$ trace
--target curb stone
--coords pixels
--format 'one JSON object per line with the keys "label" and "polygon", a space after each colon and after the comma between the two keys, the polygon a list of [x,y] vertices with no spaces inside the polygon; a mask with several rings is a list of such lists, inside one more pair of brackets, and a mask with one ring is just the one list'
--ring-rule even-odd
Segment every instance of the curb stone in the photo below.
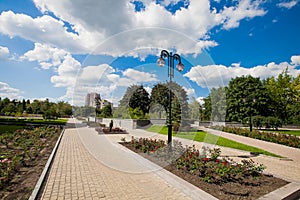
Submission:
{"label": "curb stone", "polygon": [[287,200],[296,200],[300,199],[300,183],[296,182],[292,182],[280,188],[265,195],[259,198],[258,200],[282,200],[280,199]]}

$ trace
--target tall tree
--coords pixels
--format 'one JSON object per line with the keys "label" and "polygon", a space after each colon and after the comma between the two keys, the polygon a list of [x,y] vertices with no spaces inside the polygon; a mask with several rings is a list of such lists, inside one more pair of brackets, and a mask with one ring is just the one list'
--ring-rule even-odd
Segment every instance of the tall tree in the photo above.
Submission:
{"label": "tall tree", "polygon": [[215,121],[224,122],[226,117],[226,107],[227,109],[226,100],[226,92],[224,87],[219,87],[218,89],[214,88],[213,87],[210,94],[211,106],[211,120]]}
{"label": "tall tree", "polygon": [[[169,106],[170,98],[172,98],[172,123],[177,125],[181,123],[182,123],[182,119],[188,119],[188,104],[187,102],[188,98],[186,92],[181,86],[174,82],[173,81],[171,85],[168,84],[170,83],[162,84],[160,83],[155,85],[152,90],[151,95],[151,104],[159,104],[165,109],[166,113],[170,114],[169,113]],[[170,97],[169,86],[171,89],[171,95]],[[168,118],[167,116],[167,120],[170,120]],[[166,122],[169,123],[168,121]]]}
{"label": "tall tree", "polygon": [[202,110],[200,103],[194,98],[196,97],[192,97],[191,103],[189,103],[189,119],[196,120],[200,120],[201,108]]}
{"label": "tall tree", "polygon": [[269,95],[271,99],[271,105],[272,115],[276,117],[281,119],[284,123],[288,122],[290,109],[294,99],[294,92],[292,88],[292,76],[288,74],[288,70],[286,69],[280,74],[279,74],[277,78],[273,77],[270,78],[266,80],[266,86],[268,90]]}
{"label": "tall tree", "polygon": [[129,102],[132,95],[138,88],[140,86],[136,85],[132,85],[128,87],[124,95],[120,101],[119,103],[119,107],[123,107],[128,108],[129,106]]}
{"label": "tall tree", "polygon": [[141,117],[145,117],[145,115],[149,113],[149,109],[150,103],[149,93],[145,90],[143,86],[141,85],[142,86],[138,86],[134,92],[132,94],[129,100],[129,107],[136,111],[137,109],[142,111],[143,116],[139,116]]}
{"label": "tall tree", "polygon": [[270,99],[267,91],[265,87],[259,78],[255,78],[251,76],[241,76],[243,77],[238,77],[231,79],[227,88],[226,87],[227,105],[227,120],[232,121],[241,121],[247,117],[251,115],[259,115],[266,116],[270,113],[269,104]]}

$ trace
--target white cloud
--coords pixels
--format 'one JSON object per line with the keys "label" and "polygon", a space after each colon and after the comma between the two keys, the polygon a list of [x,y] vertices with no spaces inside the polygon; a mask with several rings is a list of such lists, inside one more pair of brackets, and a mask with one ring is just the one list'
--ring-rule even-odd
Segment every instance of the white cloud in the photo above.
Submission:
{"label": "white cloud", "polygon": [[22,60],[26,59],[30,61],[35,61],[39,62],[40,66],[44,69],[48,69],[51,67],[55,67],[61,64],[66,55],[70,54],[64,50],[56,48],[57,47],[52,47],[46,44],[35,43],[35,46],[33,50],[28,51],[22,56],[19,58]]}
{"label": "white cloud", "polygon": [[66,88],[66,94],[59,98],[70,102],[76,105],[81,105],[84,103],[84,99],[85,95],[89,92],[99,92],[102,98],[106,99],[113,102],[116,106],[121,98],[127,87],[133,84],[149,83],[152,82],[157,81],[156,75],[149,73],[140,71],[133,69],[128,69],[124,71],[117,71],[112,67],[106,64],[102,64],[95,66],[91,66],[81,67],[79,62],[69,55],[67,55],[61,65],[59,65],[57,72],[58,74],[51,77],[51,81],[55,87],[62,87]]}
{"label": "white cloud", "polygon": [[222,11],[222,15],[224,22],[224,28],[227,29],[235,28],[239,26],[239,22],[243,19],[247,19],[256,17],[257,16],[262,16],[266,14],[266,11],[260,8],[260,4],[263,2],[261,1],[241,0],[237,6],[235,7],[225,7],[223,13]]}
{"label": "white cloud", "polygon": [[124,76],[130,78],[130,79],[135,81],[137,83],[141,83],[146,81],[148,82],[157,81],[156,75],[154,74],[149,73],[145,72],[142,72],[134,69],[128,68],[130,69],[126,69],[123,73]]}
{"label": "white cloud", "polygon": [[52,17],[48,15],[44,15],[40,17],[34,18],[30,16],[23,14],[16,14],[11,11],[5,11],[0,14],[0,32],[11,37],[19,36],[31,41],[41,43],[51,44],[57,47],[61,47],[62,48],[67,47],[75,52],[83,47],[78,46],[79,41],[77,35],[73,33],[67,32],[63,22]]}
{"label": "white cloud", "polygon": [[291,0],[293,1],[286,2],[282,2],[277,4],[278,7],[283,8],[291,9],[293,7],[298,3],[298,0]]}
{"label": "white cloud", "polygon": [[186,92],[188,96],[193,95],[195,94],[195,90],[192,88],[183,87],[183,88]]}
{"label": "white cloud", "polygon": [[0,97],[6,97],[10,99],[22,99],[23,97],[20,90],[12,87],[8,84],[3,82],[0,82]]}
{"label": "white cloud", "polygon": [[8,58],[10,54],[10,52],[8,48],[3,46],[0,46],[0,60],[3,60],[8,59]]}
{"label": "white cloud", "polygon": [[[184,76],[197,83],[200,87],[207,88],[205,87],[212,88],[216,88],[222,86],[226,86],[232,78],[233,78],[245,75],[250,75],[254,77],[259,77],[263,79],[273,76],[278,76],[284,69],[288,68],[290,74],[294,76],[298,75],[300,72],[300,70],[297,70],[294,65],[292,65],[287,62],[283,62],[278,64],[272,62],[265,65],[259,65],[252,68],[248,68],[242,67],[238,64],[234,63],[229,67],[222,65],[214,65],[200,66],[200,65],[192,67],[190,71],[184,75]],[[298,57],[294,57],[294,61],[291,62],[299,62]]]}
{"label": "white cloud", "polygon": [[53,76],[51,77],[51,81],[54,85],[56,87],[74,87],[76,82],[76,78],[77,74],[81,68],[81,64],[71,56],[70,55],[66,55],[62,63],[58,68],[58,75]]}
{"label": "white cloud", "polygon": [[[164,5],[169,4],[173,5],[179,1],[175,0],[167,0],[158,4],[152,1],[144,1],[145,9],[139,12],[135,12],[134,4],[130,0],[120,1],[93,0],[87,1],[55,0],[51,1],[39,0],[34,0],[35,5],[45,14],[39,17],[34,18],[24,14],[16,14],[11,11],[2,12],[0,16],[0,32],[11,37],[19,36],[37,43],[46,44],[65,50],[71,53],[80,53],[105,54],[115,56],[132,54],[138,49],[146,49],[153,53],[150,48],[157,48],[176,49],[181,53],[185,54],[190,53],[200,53],[202,49],[216,46],[217,42],[209,39],[209,33],[211,29],[217,26],[227,29],[233,28],[238,26],[241,20],[264,15],[266,12],[259,7],[264,1],[257,1],[243,0],[236,5],[230,7],[226,7],[218,11],[210,6],[210,0],[190,0],[187,8],[180,8],[173,14],[166,9]],[[51,11],[57,17],[56,19],[46,14]],[[49,64],[44,63],[41,65],[45,68],[49,67]],[[72,27],[67,27],[64,21],[69,23]]]}
{"label": "white cloud", "polygon": [[295,55],[297,56],[292,56],[291,59],[291,64],[298,66],[300,65],[300,55]]}

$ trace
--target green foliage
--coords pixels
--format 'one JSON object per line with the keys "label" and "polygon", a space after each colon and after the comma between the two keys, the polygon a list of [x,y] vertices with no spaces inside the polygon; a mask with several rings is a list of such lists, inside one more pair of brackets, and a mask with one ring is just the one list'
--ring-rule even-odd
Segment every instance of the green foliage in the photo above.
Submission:
{"label": "green foliage", "polygon": [[15,99],[11,100],[7,98],[3,99],[3,101],[0,97],[0,114],[8,116],[10,116],[23,117],[21,116],[27,117],[28,114],[40,114],[44,115],[45,118],[56,118],[61,116],[64,117],[68,117],[73,114],[72,113],[72,106],[69,104],[62,101],[55,103],[51,102],[47,99],[43,101],[38,100],[34,100],[31,104],[29,100],[25,101],[25,99],[24,98],[21,102]]}
{"label": "green foliage", "polygon": [[236,122],[249,121],[249,116],[271,117],[264,120],[265,124],[264,125],[260,119],[254,117],[253,122],[257,128],[268,124],[268,120],[275,128],[283,124],[300,124],[300,73],[296,78],[289,74],[288,69],[286,69],[276,77],[273,77],[262,80],[259,78],[255,78],[251,76],[244,76],[233,78],[231,80],[226,88],[226,94],[227,106],[225,110],[224,105],[225,99],[222,93],[217,91],[223,88],[216,89],[212,89],[208,97],[204,99],[204,103],[203,120],[213,120],[224,121],[220,116],[224,116],[224,111],[226,111],[226,121],[238,121]]}
{"label": "green foliage", "polygon": [[[174,82],[172,82],[171,86],[169,83],[163,84],[160,83],[155,85],[152,90],[150,99],[151,101],[151,105],[155,105],[158,104],[162,106],[167,114],[167,116],[169,115],[169,107],[170,97],[172,101],[172,111],[171,109],[172,117],[172,123],[175,127],[179,125],[183,126],[184,128],[185,124],[186,123],[182,120],[184,119],[188,119],[188,102],[187,104],[188,98],[186,92],[181,86]],[[169,118],[167,117],[167,123],[166,121],[167,125],[169,122],[168,123]],[[168,89],[171,89],[171,96],[170,94],[170,90]]]}
{"label": "green foliage", "polygon": [[113,116],[112,112],[112,108],[110,104],[105,106],[101,109],[96,108],[96,112],[98,117],[103,118],[111,118]]}
{"label": "green foliage", "polygon": [[269,99],[267,91],[265,87],[259,78],[255,78],[251,76],[244,76],[240,77],[237,77],[231,80],[226,90],[227,100],[227,120],[232,121],[238,121],[240,122],[247,117],[256,115],[267,116],[271,113],[270,112],[268,106]]}
{"label": "green foliage", "polygon": [[213,88],[212,88],[211,92],[208,98],[210,98],[211,106],[211,116],[210,120],[215,121],[225,121],[226,113],[226,95],[225,88],[221,87],[217,89]]}
{"label": "green foliage", "polygon": [[202,108],[200,104],[195,98],[196,97],[192,97],[192,100],[190,104],[188,105],[189,109],[189,119],[197,120],[201,120]]}
{"label": "green foliage", "polygon": [[[178,132],[177,134],[173,133],[173,137],[174,136],[181,138],[187,139],[199,142],[204,142],[210,144],[215,144],[221,146],[237,149],[252,152],[254,152],[270,156],[279,157],[281,157],[280,156],[252,146],[247,145],[224,138],[216,135],[201,131],[193,132]],[[147,129],[147,131],[154,132],[162,134],[167,135],[169,129],[165,126],[153,125]]]}
{"label": "green foliage", "polygon": [[129,100],[129,106],[130,108],[135,109],[137,108],[143,112],[143,116],[144,115],[148,113],[149,113],[149,108],[150,102],[149,93],[145,90],[143,86],[141,85],[142,86],[138,86],[138,88],[134,91]]}

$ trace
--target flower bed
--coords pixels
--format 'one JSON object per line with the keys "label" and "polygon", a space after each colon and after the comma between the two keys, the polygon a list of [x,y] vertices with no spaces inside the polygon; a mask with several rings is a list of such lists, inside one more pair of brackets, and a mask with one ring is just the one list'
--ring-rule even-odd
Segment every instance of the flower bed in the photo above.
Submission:
{"label": "flower bed", "polygon": [[109,128],[99,127],[95,128],[95,130],[100,134],[129,134],[125,131],[127,130],[120,129],[122,128],[115,127],[110,130]]}
{"label": "flower bed", "polygon": [[218,130],[235,134],[253,138],[266,141],[280,144],[296,148],[300,148],[300,138],[294,135],[283,134],[281,133],[263,132],[256,130],[254,130],[251,132],[247,129],[237,127],[223,126],[212,126],[214,127],[210,127],[210,128]]}
{"label": "flower bed", "polygon": [[132,138],[131,142],[126,142],[124,138],[122,144],[128,148],[140,154],[146,158],[158,164],[168,170],[200,188],[205,191],[221,199],[238,199],[242,197],[249,199],[255,199],[288,183],[287,182],[274,177],[265,175],[262,173],[265,168],[263,165],[254,163],[252,160],[244,160],[239,164],[228,158],[220,156],[220,149],[208,149],[204,148],[200,151],[194,147],[183,147],[181,143],[176,141],[173,141],[172,151],[170,151],[168,146],[164,140],[156,140],[145,138]]}
{"label": "flower bed", "polygon": [[61,131],[61,128],[47,127],[37,127],[39,128],[18,130],[13,133],[1,133],[0,136],[0,191],[0,199],[18,199],[22,197],[25,199],[29,197],[40,175],[56,141]]}

